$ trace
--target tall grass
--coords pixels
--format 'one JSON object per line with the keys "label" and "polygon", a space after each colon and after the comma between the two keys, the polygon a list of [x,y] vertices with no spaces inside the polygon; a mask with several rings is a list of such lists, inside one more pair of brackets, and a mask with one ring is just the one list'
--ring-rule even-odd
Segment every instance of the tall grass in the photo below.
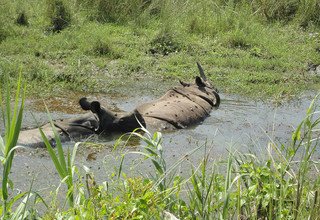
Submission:
{"label": "tall grass", "polygon": [[[154,167],[154,173],[150,179],[154,181],[153,188],[159,190],[162,194],[163,199],[170,199],[171,195],[177,188],[177,181],[179,182],[178,185],[180,185],[179,178],[176,178],[176,168],[184,162],[185,156],[182,157],[176,161],[168,168],[164,155],[163,142],[163,138],[161,132],[156,132],[152,135],[146,128],[143,127],[133,132],[129,135],[128,139],[129,141],[132,137],[137,137],[143,142],[141,145],[141,151],[129,151],[129,154],[137,154],[143,156],[145,159],[150,160]],[[202,147],[196,147],[196,148],[185,154],[189,156]],[[122,171],[122,162],[118,170]],[[121,140],[122,138],[118,139]]]}
{"label": "tall grass", "polygon": [[[22,146],[16,146],[20,131],[22,121],[25,97],[26,84],[22,83],[22,73],[20,70],[19,78],[17,82],[13,108],[12,110],[10,82],[8,76],[5,76],[5,85],[1,84],[0,87],[0,103],[1,107],[2,121],[4,124],[4,137],[0,136],[0,159],[3,171],[2,176],[2,189],[0,194],[1,198],[0,214],[2,219],[23,219],[32,218],[37,215],[37,211],[29,207],[35,205],[40,200],[44,206],[48,208],[46,203],[38,193],[32,191],[33,181],[30,183],[30,187],[28,191],[19,193],[13,196],[14,182],[9,177],[13,163],[15,151]],[[2,95],[3,90],[2,86],[4,86],[6,91],[4,98]]]}
{"label": "tall grass", "polygon": [[180,0],[176,1],[170,0],[157,0],[153,1],[139,0],[130,1],[126,0],[115,1],[95,0],[93,1],[79,0],[85,7],[92,7],[91,14],[95,14],[98,21],[106,22],[127,23],[133,22],[143,26],[154,25],[158,23],[165,26],[171,26],[173,30],[176,28],[181,28],[189,30],[196,33],[205,33],[210,34],[215,33],[222,29],[230,31],[230,27],[235,26],[241,22],[248,24],[247,18],[253,16],[256,21],[265,21],[271,23],[276,21],[285,22],[295,22],[299,25],[306,26],[314,24],[319,25],[319,16],[317,16],[317,12],[320,6],[316,0],[293,0],[267,1],[263,0],[255,1],[248,1],[242,0],[238,1],[230,0],[226,1],[214,0],[186,1]]}
{"label": "tall grass", "polygon": [[[17,87],[14,104],[13,112],[11,112],[11,102],[10,98],[11,96],[10,87],[10,83],[8,79],[6,81],[6,91],[5,100],[3,100],[0,90],[0,96],[2,117],[5,127],[4,139],[0,136],[1,162],[3,166],[2,185],[2,191],[1,196],[3,203],[3,216],[7,216],[9,201],[8,188],[14,184],[9,180],[9,176],[11,169],[14,157],[15,151],[17,148],[16,144],[18,139],[22,121],[22,116],[24,106],[25,94],[25,86],[22,86],[21,79],[21,73],[19,79],[17,83]],[[21,95],[21,86],[24,89]],[[21,103],[19,103],[20,97],[21,96]],[[3,101],[5,102],[5,106],[3,105]]]}
{"label": "tall grass", "polygon": [[214,189],[217,176],[214,169],[209,162],[209,156],[205,156],[200,164],[200,173],[196,170],[192,169],[190,183],[187,184],[189,204],[190,213],[193,219],[199,218],[206,219],[210,219],[210,215],[216,207],[214,205],[215,201],[213,193],[218,193],[217,189]]}
{"label": "tall grass", "polygon": [[[186,30],[196,33],[204,33],[208,34],[217,33],[220,29],[229,30],[231,27],[243,22],[248,24],[247,18],[253,17],[256,22],[266,22],[271,23],[279,21],[285,23],[292,22],[305,27],[309,25],[319,25],[319,20],[318,11],[320,6],[317,0],[292,0],[288,1],[284,0],[268,0],[249,1],[243,0],[238,1],[230,0],[226,1],[216,0],[182,1],[184,0],[108,0],[75,0],[71,1],[57,0],[49,0],[40,3],[34,0],[30,3],[36,7],[29,7],[25,4],[19,1],[10,3],[5,1],[4,7],[6,7],[3,20],[8,21],[10,17],[17,18],[19,13],[23,11],[30,16],[37,15],[42,22],[34,22],[42,25],[51,23],[55,31],[60,31],[68,26],[72,24],[80,24],[85,20],[92,21],[127,24],[130,23],[143,27],[168,26],[173,30],[180,29]],[[42,21],[47,19],[47,23]],[[14,20],[9,23],[13,24]]]}
{"label": "tall grass", "polygon": [[[55,140],[55,146],[57,150],[57,152],[56,153],[52,145],[40,127],[39,128],[40,133],[53,163],[61,179],[61,182],[66,183],[68,191],[67,192],[66,197],[69,203],[70,207],[74,207],[74,177],[76,168],[74,164],[77,150],[79,143],[78,143],[74,145],[72,155],[70,152],[68,147],[68,149],[66,154],[66,158],[65,156],[62,144],[60,138],[58,134],[51,118],[50,119],[51,126],[54,132]],[[47,111],[49,115],[48,108],[47,110]]]}

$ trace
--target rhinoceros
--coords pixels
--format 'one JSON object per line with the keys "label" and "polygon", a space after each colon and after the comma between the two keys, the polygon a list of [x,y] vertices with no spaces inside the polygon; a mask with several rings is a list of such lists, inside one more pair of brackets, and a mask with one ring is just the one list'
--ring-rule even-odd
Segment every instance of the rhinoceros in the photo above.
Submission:
{"label": "rhinoceros", "polygon": [[[188,83],[180,81],[181,85],[173,88],[166,92],[163,96],[156,100],[139,105],[131,112],[115,112],[102,107],[99,101],[89,101],[85,97],[80,99],[79,102],[81,109],[92,112],[84,114],[80,117],[54,121],[53,124],[60,136],[62,142],[77,138],[86,137],[95,134],[106,134],[115,132],[122,133],[129,132],[142,126],[148,129],[165,130],[172,130],[185,128],[189,126],[198,124],[208,116],[213,108],[218,108],[220,104],[220,97],[216,88],[209,83],[200,64],[197,63],[200,75],[195,77],[195,83]],[[18,142],[23,145],[36,146],[44,146],[39,130],[36,128],[34,129],[21,131]],[[51,123],[40,126],[50,141],[54,144],[54,135]]]}

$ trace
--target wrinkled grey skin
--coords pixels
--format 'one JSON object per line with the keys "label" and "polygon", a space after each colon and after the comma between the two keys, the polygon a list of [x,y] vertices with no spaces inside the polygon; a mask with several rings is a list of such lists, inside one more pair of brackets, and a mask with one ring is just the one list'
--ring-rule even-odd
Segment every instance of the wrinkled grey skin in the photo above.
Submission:
{"label": "wrinkled grey skin", "polygon": [[[158,99],[148,103],[143,104],[137,107],[131,112],[114,112],[100,106],[100,102],[96,101],[89,102],[86,98],[81,98],[79,102],[81,109],[92,112],[77,118],[54,121],[54,125],[60,136],[62,142],[89,136],[94,134],[109,133],[114,132],[123,133],[132,131],[142,125],[148,129],[167,130],[181,129],[189,126],[197,124],[205,119],[209,115],[212,108],[217,108],[220,103],[220,97],[217,90],[207,80],[203,70],[199,63],[197,63],[200,73],[195,79],[195,83],[187,83],[180,81],[180,85],[169,90],[165,95]],[[38,147],[43,147],[44,145],[38,128],[34,129],[21,131],[18,142],[19,144]],[[54,135],[50,123],[40,126],[50,141],[54,144]]]}
{"label": "wrinkled grey skin", "polygon": [[[55,129],[59,135],[62,142],[66,142],[71,140],[85,138],[91,135],[95,134],[99,124],[97,119],[92,113],[88,113],[77,118],[58,120],[53,121]],[[43,141],[40,133],[39,128],[34,128],[32,129],[22,130],[19,135],[18,144],[19,145],[34,147],[46,147]],[[47,123],[41,126],[40,126],[46,136],[53,146],[55,146],[55,136],[52,127],[50,123]]]}

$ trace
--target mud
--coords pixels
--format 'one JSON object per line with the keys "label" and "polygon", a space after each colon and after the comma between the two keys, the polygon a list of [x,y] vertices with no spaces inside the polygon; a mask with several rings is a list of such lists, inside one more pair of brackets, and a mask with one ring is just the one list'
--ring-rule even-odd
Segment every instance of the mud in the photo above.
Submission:
{"label": "mud", "polygon": [[[295,128],[304,117],[306,110],[313,96],[305,96],[304,98],[277,106],[268,102],[256,102],[244,99],[240,97],[221,94],[221,104],[218,110],[213,110],[210,116],[202,123],[196,126],[163,134],[164,140],[163,145],[168,166],[176,162],[179,158],[184,157],[184,164],[178,167],[181,175],[189,174],[190,168],[198,163],[205,154],[205,150],[211,149],[209,155],[213,160],[226,158],[228,151],[238,150],[243,152],[254,151],[263,156],[268,142],[273,141],[277,143],[288,143]],[[17,151],[10,176],[15,185],[15,189],[24,191],[30,187],[31,179],[35,178],[33,188],[40,192],[48,195],[49,191],[55,190],[59,183],[59,177],[48,154],[45,149],[36,149],[24,148]],[[95,137],[89,141],[100,145],[80,146],[77,155],[76,164],[82,174],[84,165],[90,168],[99,183],[107,180],[120,162],[120,153],[139,150],[139,141],[131,142],[129,147],[114,150],[113,145],[120,135],[113,135],[107,138]],[[127,92],[125,85],[116,96],[105,94],[91,95],[92,98],[98,98],[104,105],[114,109],[131,110],[140,103],[148,101],[158,97],[171,86],[169,82],[158,90],[151,89],[160,87],[155,82],[149,83],[145,82],[137,86],[135,92]],[[66,118],[82,113],[76,102],[80,97],[87,94],[72,94],[65,97],[47,99],[46,104],[50,110],[52,118]],[[36,126],[35,119],[40,124],[48,120],[47,114],[44,109],[42,100],[28,100],[24,117],[23,127]],[[138,155],[127,154],[124,166],[124,172],[148,175],[152,170],[151,164],[147,162],[140,162]],[[191,155],[185,155],[199,146],[203,147]],[[66,143],[65,148],[72,147],[74,143]],[[132,84],[127,86],[132,88]]]}

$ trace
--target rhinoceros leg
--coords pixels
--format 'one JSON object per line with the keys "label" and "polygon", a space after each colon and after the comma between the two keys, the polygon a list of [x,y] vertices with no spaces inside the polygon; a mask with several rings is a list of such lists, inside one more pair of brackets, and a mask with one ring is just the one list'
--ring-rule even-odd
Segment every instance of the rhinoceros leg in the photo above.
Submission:
{"label": "rhinoceros leg", "polygon": [[[94,134],[98,127],[98,122],[96,118],[91,114],[85,114],[81,116],[76,118],[60,120],[53,121],[53,124],[56,130],[59,135],[61,142],[65,142],[70,141],[75,139],[79,139],[83,137],[87,137]],[[45,145],[38,127],[33,129],[23,130],[20,133],[18,140],[18,145],[33,147],[45,147]],[[50,123],[48,123],[41,126],[42,130],[52,145],[55,146],[55,137],[53,129]]]}
{"label": "rhinoceros leg", "polygon": [[141,125],[145,127],[145,123],[143,118],[138,111],[128,112],[114,112],[102,107],[99,101],[95,101],[89,102],[86,97],[82,97],[79,102],[83,110],[89,110],[97,116],[99,123],[97,133],[124,132],[129,132],[141,127]]}
{"label": "rhinoceros leg", "polygon": [[[20,132],[17,145],[21,145],[31,147],[45,147],[45,145],[38,127],[33,129],[27,130],[23,130]],[[50,124],[47,124],[41,127],[41,128],[44,133],[48,139],[52,146],[55,146],[55,138],[53,130]],[[61,142],[71,141],[70,140],[69,136],[67,135],[62,131],[58,128],[56,128],[57,131],[60,137]]]}
{"label": "rhinoceros leg", "polygon": [[160,118],[159,119],[154,117],[150,117],[144,116],[144,120],[146,125],[147,125],[147,129],[151,129],[163,131],[168,130],[170,131],[175,130],[178,128],[183,128],[181,127],[177,127],[175,126],[171,123],[167,122],[167,121]]}

